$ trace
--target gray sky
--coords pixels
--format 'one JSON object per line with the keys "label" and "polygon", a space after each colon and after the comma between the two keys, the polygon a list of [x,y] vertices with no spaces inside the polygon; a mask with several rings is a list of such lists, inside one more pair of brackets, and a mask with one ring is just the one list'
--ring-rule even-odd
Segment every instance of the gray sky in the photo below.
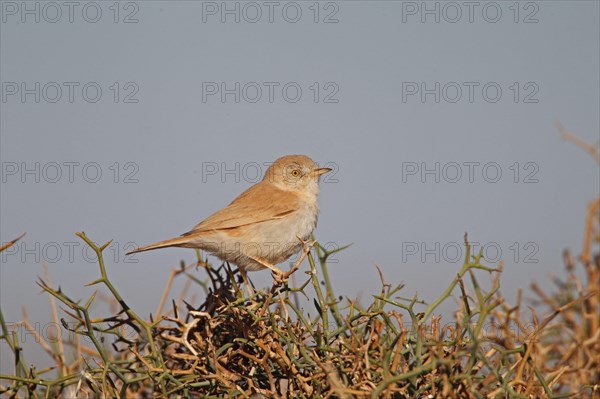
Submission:
{"label": "gray sky", "polygon": [[[331,247],[355,244],[336,256],[330,268],[338,293],[369,300],[381,287],[374,265],[379,264],[388,282],[406,282],[402,295],[434,300],[460,268],[463,232],[484,248],[493,266],[501,257],[505,263],[503,290],[510,299],[533,279],[548,287],[550,274],[562,271],[561,252],[566,248],[580,251],[587,203],[599,193],[599,172],[591,157],[561,139],[554,125],[557,120],[587,141],[599,140],[599,3],[594,1],[502,2],[415,2],[370,1],[326,2],[236,2],[148,1],[126,2],[0,2],[1,158],[2,165],[0,241],[6,242],[27,231],[24,241],[1,257],[0,303],[8,321],[19,321],[21,304],[27,306],[31,319],[43,326],[49,319],[49,302],[34,283],[46,258],[52,280],[75,298],[88,298],[94,289],[82,286],[98,277],[98,269],[74,233],[83,230],[97,243],[113,239],[107,262],[108,273],[129,304],[145,315],[154,310],[172,266],[195,259],[192,250],[168,249],[124,258],[125,249],[178,235],[223,206],[256,181],[267,163],[285,154],[305,154],[336,172],[322,183],[317,239]],[[265,271],[250,275],[257,286],[269,285],[271,275]],[[3,370],[11,370],[5,347],[0,344]]]}

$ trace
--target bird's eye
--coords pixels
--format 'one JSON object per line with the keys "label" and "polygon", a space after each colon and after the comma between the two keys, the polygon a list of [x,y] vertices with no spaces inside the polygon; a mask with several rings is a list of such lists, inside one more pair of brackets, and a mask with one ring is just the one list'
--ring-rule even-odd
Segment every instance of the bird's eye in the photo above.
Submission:
{"label": "bird's eye", "polygon": [[294,177],[298,177],[302,174],[301,173],[299,169],[294,169],[293,171],[292,169],[291,175]]}

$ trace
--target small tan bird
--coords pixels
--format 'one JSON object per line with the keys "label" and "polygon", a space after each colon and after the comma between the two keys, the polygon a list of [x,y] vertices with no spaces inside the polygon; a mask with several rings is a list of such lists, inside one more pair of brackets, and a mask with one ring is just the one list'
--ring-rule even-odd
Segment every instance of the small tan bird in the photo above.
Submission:
{"label": "small tan bird", "polygon": [[279,281],[285,275],[275,265],[288,259],[304,247],[304,256],[308,252],[307,241],[316,225],[319,211],[317,200],[319,192],[319,176],[332,170],[328,168],[319,168],[312,159],[303,155],[289,155],[277,159],[267,170],[262,180],[245,191],[226,207],[213,214],[182,236],[141,247],[128,253],[129,254],[166,247],[181,247],[202,249],[227,262],[238,265],[245,280],[245,272],[268,268],[272,270]]}

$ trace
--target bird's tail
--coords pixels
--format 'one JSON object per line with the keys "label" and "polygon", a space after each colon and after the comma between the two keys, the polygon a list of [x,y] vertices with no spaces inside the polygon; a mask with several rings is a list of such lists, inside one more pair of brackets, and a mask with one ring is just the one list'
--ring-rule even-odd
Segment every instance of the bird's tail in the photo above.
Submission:
{"label": "bird's tail", "polygon": [[127,253],[127,255],[145,251],[163,248],[170,247],[180,247],[184,246],[190,242],[190,237],[178,237],[158,242],[141,247]]}

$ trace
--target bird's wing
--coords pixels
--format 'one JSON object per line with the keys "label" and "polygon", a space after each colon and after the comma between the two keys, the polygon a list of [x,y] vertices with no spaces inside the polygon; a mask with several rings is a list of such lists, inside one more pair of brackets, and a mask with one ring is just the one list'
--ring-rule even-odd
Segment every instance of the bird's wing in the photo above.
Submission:
{"label": "bird's wing", "polygon": [[198,224],[190,231],[183,234],[184,236],[202,232],[231,229],[247,225],[285,217],[297,211],[299,207],[299,201],[297,195],[291,192],[282,190],[272,186],[267,186],[263,184],[259,184],[251,187],[240,195],[229,205],[213,214],[203,221]]}

